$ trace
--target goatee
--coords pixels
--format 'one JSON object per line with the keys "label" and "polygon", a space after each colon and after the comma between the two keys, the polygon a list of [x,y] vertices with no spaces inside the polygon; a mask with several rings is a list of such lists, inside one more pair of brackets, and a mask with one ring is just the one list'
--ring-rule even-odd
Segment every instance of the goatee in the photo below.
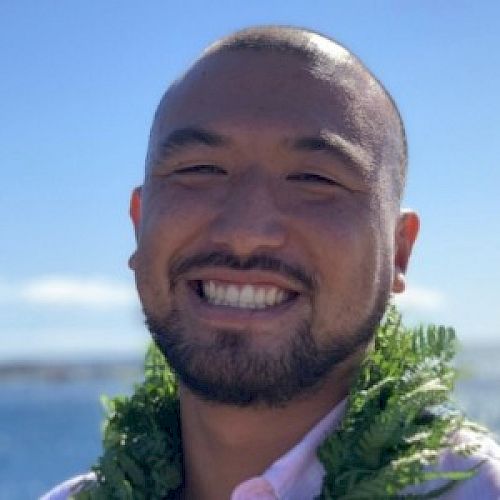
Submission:
{"label": "goatee", "polygon": [[252,345],[252,333],[243,331],[219,330],[212,336],[213,342],[209,344],[202,344],[192,339],[183,327],[179,311],[175,309],[165,317],[160,319],[145,311],[146,322],[155,342],[182,383],[195,394],[207,401],[238,406],[263,405],[270,407],[278,407],[303,394],[314,391],[329,372],[356,352],[370,341],[385,311],[385,300],[356,331],[341,335],[321,335],[328,340],[328,345],[318,345],[309,322],[303,321],[290,336],[288,341],[278,353],[257,351]]}

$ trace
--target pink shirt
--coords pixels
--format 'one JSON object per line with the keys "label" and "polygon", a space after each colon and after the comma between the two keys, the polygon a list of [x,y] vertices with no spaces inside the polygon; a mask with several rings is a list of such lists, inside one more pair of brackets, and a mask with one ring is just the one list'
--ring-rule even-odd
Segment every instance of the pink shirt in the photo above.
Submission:
{"label": "pink shirt", "polygon": [[320,493],[324,471],[323,467],[316,456],[316,450],[324,440],[339,424],[345,409],[346,399],[344,399],[309,431],[299,443],[275,462],[260,476],[246,480],[235,488],[231,496],[231,500],[272,500],[276,499],[297,500],[313,499]]}
{"label": "pink shirt", "polygon": [[[320,494],[325,470],[316,455],[316,450],[329,433],[337,428],[343,416],[346,400],[344,399],[308,432],[301,441],[269,467],[262,475],[245,480],[233,490],[230,500],[311,500]],[[448,451],[444,452],[433,469],[441,471],[462,470],[468,469],[480,461],[486,460],[474,477],[461,483],[441,498],[443,500],[500,500],[500,446],[487,436],[479,436],[480,447],[471,457],[463,457]],[[61,484],[43,496],[39,500],[67,500],[71,494],[76,492],[83,479],[92,480],[94,476],[90,473],[82,476],[78,476]],[[467,431],[460,431],[454,437],[455,444],[464,444],[477,442],[477,435]],[[437,481],[425,483],[424,487],[408,489],[405,493],[424,493],[442,484]]]}
{"label": "pink shirt", "polygon": [[[345,398],[311,430],[305,437],[286,454],[271,465],[261,476],[249,479],[236,487],[231,496],[231,500],[312,500],[320,494],[325,471],[316,454],[316,450],[330,432],[337,428],[343,415],[346,402]],[[485,459],[485,462],[474,477],[459,484],[440,498],[444,500],[500,500],[500,446],[488,436],[463,430],[456,433],[453,440],[453,445],[478,443],[480,446],[473,456],[465,457],[447,451],[443,453],[437,463],[432,469],[438,471],[453,471],[466,470]],[[443,480],[430,481],[419,487],[408,488],[403,493],[424,494],[447,483]]]}

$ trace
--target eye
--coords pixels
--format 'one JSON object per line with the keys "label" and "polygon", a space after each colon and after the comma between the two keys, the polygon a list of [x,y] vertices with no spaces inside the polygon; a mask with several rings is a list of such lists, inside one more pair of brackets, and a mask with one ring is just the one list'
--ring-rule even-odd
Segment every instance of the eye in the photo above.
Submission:
{"label": "eye", "polygon": [[218,166],[212,165],[194,165],[192,166],[186,167],[175,170],[173,173],[177,175],[200,174],[214,174],[225,175],[226,171]]}
{"label": "eye", "polygon": [[327,177],[320,175],[312,173],[302,173],[298,174],[289,175],[286,179],[311,183],[319,183],[329,185],[339,185],[339,183]]}

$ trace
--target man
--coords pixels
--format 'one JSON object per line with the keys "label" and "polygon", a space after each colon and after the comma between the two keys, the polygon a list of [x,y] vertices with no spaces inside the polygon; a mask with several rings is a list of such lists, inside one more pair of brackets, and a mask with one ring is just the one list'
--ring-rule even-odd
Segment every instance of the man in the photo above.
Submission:
{"label": "man", "polygon": [[[315,453],[322,440],[339,425],[352,379],[384,314],[390,295],[404,291],[406,270],[420,223],[415,212],[399,210],[406,172],[407,154],[404,128],[396,106],[382,85],[353,54],[330,38],[299,28],[263,27],[244,30],[212,44],[195,64],[166,91],[156,112],[149,141],[144,184],[132,192],[131,211],[138,246],[130,261],[150,332],[179,379],[179,389],[184,473],[182,496],[187,499],[310,499],[320,494],[324,470]],[[475,477],[456,486],[450,498],[500,498],[500,451],[486,437],[476,458],[486,458]],[[453,465],[465,469],[478,462],[444,455],[441,468]],[[55,489],[47,498],[66,498],[79,479]]]}

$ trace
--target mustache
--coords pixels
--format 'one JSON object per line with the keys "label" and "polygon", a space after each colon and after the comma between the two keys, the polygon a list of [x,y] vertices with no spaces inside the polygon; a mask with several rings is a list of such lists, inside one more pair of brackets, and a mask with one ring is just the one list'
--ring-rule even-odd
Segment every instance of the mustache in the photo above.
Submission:
{"label": "mustache", "polygon": [[255,254],[243,260],[232,254],[221,252],[211,252],[209,253],[200,253],[177,261],[172,264],[170,274],[171,288],[187,272],[207,267],[215,267],[228,268],[236,270],[258,270],[275,272],[283,275],[290,279],[300,283],[308,292],[312,292],[316,287],[315,279],[300,266],[296,264],[288,264],[275,257],[263,254]]}

